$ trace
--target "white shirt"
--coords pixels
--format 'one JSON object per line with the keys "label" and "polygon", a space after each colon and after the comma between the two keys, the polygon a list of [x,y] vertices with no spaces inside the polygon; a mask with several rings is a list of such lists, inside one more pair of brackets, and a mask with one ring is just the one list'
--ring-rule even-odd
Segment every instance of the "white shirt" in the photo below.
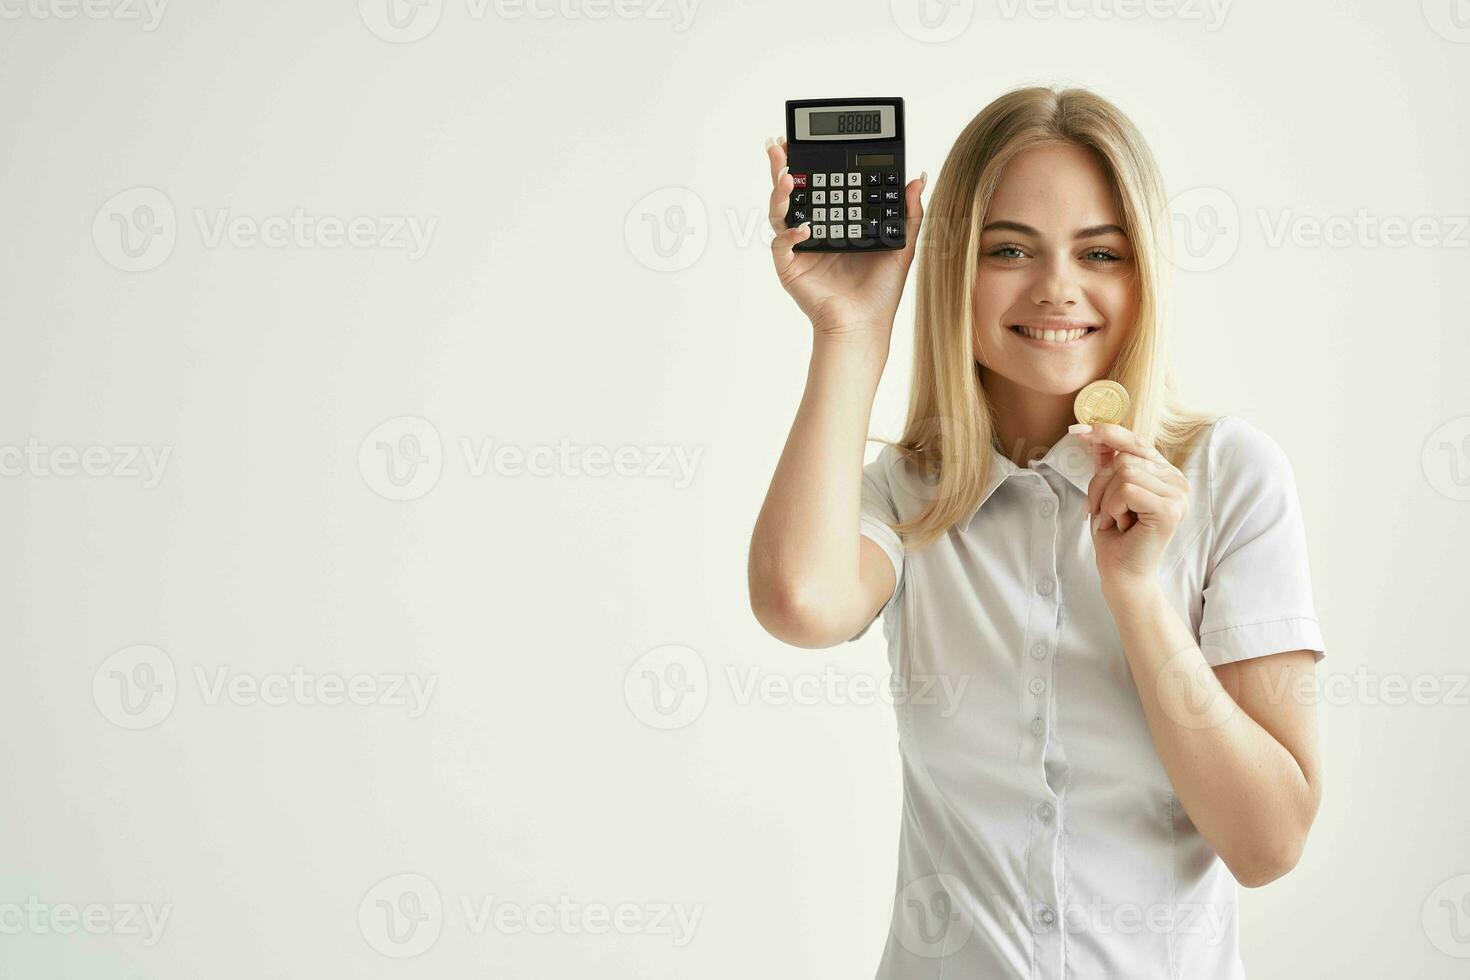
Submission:
{"label": "white shirt", "polygon": [[[893,561],[898,582],[882,610],[895,696],[904,795],[895,906],[878,980],[1163,978],[1238,980],[1244,976],[1238,952],[1235,879],[1180,806],[1155,749],[1114,621],[1102,595],[1084,504],[1094,465],[1080,437],[1068,434],[1039,460],[1020,468],[996,450],[991,480],[977,509],[924,550],[906,553],[889,524],[918,515],[934,488],[910,473],[890,446],[865,468],[860,532],[876,541]],[[1182,470],[1190,482],[1190,508],[1161,561],[1159,580],[1211,666],[1300,648],[1325,653],[1312,599],[1305,538],[1291,463],[1273,439],[1238,417],[1225,416],[1201,434]]]}

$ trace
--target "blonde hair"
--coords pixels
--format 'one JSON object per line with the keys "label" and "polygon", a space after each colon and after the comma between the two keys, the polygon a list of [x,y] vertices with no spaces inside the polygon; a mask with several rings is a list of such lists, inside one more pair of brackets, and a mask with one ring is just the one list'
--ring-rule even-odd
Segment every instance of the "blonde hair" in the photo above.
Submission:
{"label": "blonde hair", "polygon": [[905,431],[898,443],[878,439],[900,452],[899,464],[915,467],[927,486],[928,507],[913,519],[893,526],[911,549],[926,546],[975,509],[991,475],[994,415],[979,375],[973,347],[972,304],[981,227],[1005,167],[1021,150],[1058,141],[1092,148],[1105,163],[1113,186],[1114,200],[1133,250],[1139,293],[1138,317],[1108,374],[1131,393],[1130,415],[1122,422],[1179,467],[1197,436],[1218,416],[1188,411],[1178,403],[1168,341],[1169,205],[1153,158],[1140,132],[1115,105],[1085,89],[1030,87],[1009,91],[985,107],[963,130],[944,162],[926,208],[919,242],[913,376]]}

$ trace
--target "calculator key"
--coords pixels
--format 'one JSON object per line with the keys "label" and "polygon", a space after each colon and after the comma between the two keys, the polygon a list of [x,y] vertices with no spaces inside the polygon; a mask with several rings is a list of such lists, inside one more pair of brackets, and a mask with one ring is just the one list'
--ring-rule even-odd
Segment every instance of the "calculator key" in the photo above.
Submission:
{"label": "calculator key", "polygon": [[811,175],[811,186],[815,188],[821,188],[826,186],[826,173],[817,173]]}
{"label": "calculator key", "polygon": [[859,221],[862,217],[862,208],[859,206],[851,206],[847,208],[847,221]]}
{"label": "calculator key", "polygon": [[811,226],[812,238],[817,239],[826,239],[827,235],[827,226],[822,224],[815,224]]}
{"label": "calculator key", "polygon": [[823,207],[817,207],[813,209],[813,216],[812,220],[815,222],[825,222],[827,219],[827,208]]}
{"label": "calculator key", "polygon": [[836,239],[841,239],[845,238],[845,229],[843,225],[830,225],[829,238]]}
{"label": "calculator key", "polygon": [[889,185],[894,185],[898,184],[898,176],[897,172],[887,172],[885,175],[885,183]]}
{"label": "calculator key", "polygon": [[790,211],[789,221],[793,226],[798,225],[811,219],[807,208],[795,208]]}
{"label": "calculator key", "polygon": [[805,189],[808,185],[808,175],[804,174],[792,174],[794,182],[794,189]]}
{"label": "calculator key", "polygon": [[865,199],[867,204],[875,205],[880,203],[881,195],[881,191],[877,190],[867,190]]}
{"label": "calculator key", "polygon": [[815,205],[822,205],[826,204],[827,198],[827,192],[823,190],[814,190],[811,192],[812,196],[812,203]]}
{"label": "calculator key", "polygon": [[847,197],[847,202],[850,204],[860,204],[862,200],[862,190],[855,188],[848,190]]}
{"label": "calculator key", "polygon": [[881,177],[879,173],[875,171],[867,173],[866,185],[871,186],[878,186],[881,182]]}
{"label": "calculator key", "polygon": [[882,209],[882,217],[885,221],[896,220],[900,218],[900,212],[897,207],[889,206]]}
{"label": "calculator key", "polygon": [[856,187],[860,185],[861,181],[861,174],[858,172],[849,172],[847,176],[847,186],[852,187]]}
{"label": "calculator key", "polygon": [[890,189],[883,192],[883,201],[886,202],[896,203],[900,201],[900,191],[895,189]]}
{"label": "calculator key", "polygon": [[803,205],[807,203],[808,191],[804,190],[796,190],[791,193],[790,198],[790,204],[795,205]]}
{"label": "calculator key", "polygon": [[851,224],[847,226],[847,234],[849,238],[856,239],[862,237],[862,226],[859,224]]}
{"label": "calculator key", "polygon": [[829,176],[829,186],[836,187],[844,186],[845,182],[845,174],[841,173],[831,173]]}
{"label": "calculator key", "polygon": [[897,223],[885,223],[882,227],[882,235],[886,238],[903,238],[903,233],[902,226]]}
{"label": "calculator key", "polygon": [[880,230],[880,222],[878,218],[874,217],[870,217],[865,220],[864,224],[865,232],[868,237],[877,237]]}

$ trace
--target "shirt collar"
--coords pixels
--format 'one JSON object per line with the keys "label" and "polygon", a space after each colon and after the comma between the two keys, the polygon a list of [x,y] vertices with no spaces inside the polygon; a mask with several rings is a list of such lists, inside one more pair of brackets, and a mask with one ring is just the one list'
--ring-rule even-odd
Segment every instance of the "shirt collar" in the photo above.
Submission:
{"label": "shirt collar", "polygon": [[1048,467],[1061,475],[1086,496],[1094,470],[1091,450],[1077,434],[1069,432],[1050,448],[1041,460],[1032,462],[1027,466],[1019,466],[991,445],[992,464],[989,479],[977,505],[959,524],[967,532],[982,506],[1005,480],[1017,474]]}

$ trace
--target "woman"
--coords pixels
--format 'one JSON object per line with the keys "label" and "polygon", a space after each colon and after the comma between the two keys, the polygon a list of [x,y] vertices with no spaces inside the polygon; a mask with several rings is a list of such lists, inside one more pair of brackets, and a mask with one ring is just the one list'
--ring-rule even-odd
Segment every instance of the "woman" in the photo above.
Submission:
{"label": "woman", "polygon": [[[908,246],[902,251],[858,255],[793,252],[809,231],[784,225],[792,182],[781,141],[770,141],[772,250],[780,281],[810,320],[815,334],[806,390],[752,537],[749,577],[752,610],[766,631],[792,645],[819,649],[862,636],[882,612],[894,684],[904,791],[897,892],[879,978],[1239,978],[1236,886],[1260,887],[1296,864],[1323,793],[1313,708],[1299,693],[1323,655],[1292,468],[1276,442],[1242,419],[1185,412],[1174,397],[1165,309],[1169,208],[1150,151],[1119,109],[1085,89],[1010,91],[980,112],[954,143],[924,214],[925,174],[907,186]],[[863,467],[864,439],[900,296],[921,230],[912,392],[904,436]],[[1098,378],[1118,380],[1132,396],[1123,425],[1070,426],[1076,392]]]}

